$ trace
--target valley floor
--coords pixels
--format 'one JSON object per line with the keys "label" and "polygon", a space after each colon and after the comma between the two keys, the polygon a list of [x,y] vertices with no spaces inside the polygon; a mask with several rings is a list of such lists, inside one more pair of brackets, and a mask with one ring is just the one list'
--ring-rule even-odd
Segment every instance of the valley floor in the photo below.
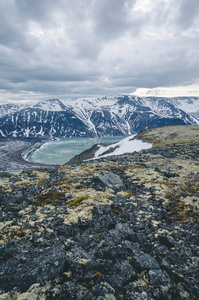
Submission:
{"label": "valley floor", "polygon": [[31,151],[32,151],[36,148],[38,148],[43,142],[45,142],[40,139],[9,139],[4,138],[0,139],[0,172],[3,172],[18,173],[25,169],[31,169],[37,167],[43,167],[46,165],[44,164],[34,163],[24,159],[23,157]]}

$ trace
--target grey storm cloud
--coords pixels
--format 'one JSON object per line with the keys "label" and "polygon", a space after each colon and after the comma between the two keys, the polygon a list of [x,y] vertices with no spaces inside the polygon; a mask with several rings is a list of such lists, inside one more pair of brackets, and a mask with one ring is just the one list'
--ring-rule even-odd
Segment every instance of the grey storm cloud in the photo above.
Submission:
{"label": "grey storm cloud", "polygon": [[189,29],[197,18],[198,18],[199,14],[199,1],[195,0],[191,0],[187,1],[185,0],[181,0],[180,3],[179,15],[179,19],[178,19],[181,26],[183,30]]}
{"label": "grey storm cloud", "polygon": [[191,84],[199,81],[199,0],[155,0],[76,0],[72,1],[66,0],[0,0],[0,101],[11,98],[16,99],[33,99],[51,97],[65,97],[78,94],[83,95],[133,92],[138,88],[152,88]]}
{"label": "grey storm cloud", "polygon": [[112,0],[108,1],[96,1],[96,5],[94,7],[93,13],[92,15],[95,25],[94,25],[96,32],[100,37],[103,40],[111,40],[119,37],[123,34],[125,34],[125,31],[129,29],[128,28],[130,24],[130,20],[128,20],[128,9],[126,5],[125,7],[125,2],[118,0]]}

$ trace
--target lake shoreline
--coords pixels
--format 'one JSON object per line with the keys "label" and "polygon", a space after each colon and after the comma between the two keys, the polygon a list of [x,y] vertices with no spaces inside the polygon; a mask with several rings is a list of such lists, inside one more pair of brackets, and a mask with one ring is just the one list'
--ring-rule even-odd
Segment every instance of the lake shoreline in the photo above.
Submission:
{"label": "lake shoreline", "polygon": [[20,138],[22,139],[16,138],[1,138],[0,141],[0,172],[18,173],[26,169],[28,169],[46,167],[53,166],[51,165],[53,164],[40,163],[31,161],[28,159],[28,155],[33,151],[34,151],[49,140],[43,139],[28,139]]}
{"label": "lake shoreline", "polygon": [[26,155],[25,159],[34,162],[42,163],[63,165],[67,163],[77,155],[79,155],[83,152],[93,147],[93,145],[110,144],[116,143],[117,142],[124,138],[122,136],[120,137],[76,137],[71,138],[67,137],[63,138],[62,137],[57,140],[48,140],[47,142],[40,145],[32,151],[30,151],[28,155]]}
{"label": "lake shoreline", "polygon": [[[0,138],[0,172],[19,173],[27,169],[39,168],[43,168],[54,167],[66,164],[77,155],[77,148],[79,155],[86,150],[88,150],[94,145],[107,144],[111,144],[117,142],[124,137],[116,137],[94,138],[93,139],[88,137],[88,141],[84,141],[85,138],[77,138],[78,141],[77,143],[76,138],[70,138],[67,140],[61,138],[59,139],[35,138]],[[48,159],[48,155],[52,149],[52,144],[54,144],[54,149],[56,149],[54,155],[51,159]],[[43,151],[43,159],[40,156],[39,159],[34,154],[38,151]],[[63,149],[65,149],[61,157],[62,161],[58,160],[56,156],[60,157],[59,156]],[[72,157],[67,156],[69,151],[72,152],[68,154]],[[58,142],[55,147],[54,142]],[[70,146],[70,150],[66,147]],[[61,149],[59,144],[59,143],[61,144]]]}

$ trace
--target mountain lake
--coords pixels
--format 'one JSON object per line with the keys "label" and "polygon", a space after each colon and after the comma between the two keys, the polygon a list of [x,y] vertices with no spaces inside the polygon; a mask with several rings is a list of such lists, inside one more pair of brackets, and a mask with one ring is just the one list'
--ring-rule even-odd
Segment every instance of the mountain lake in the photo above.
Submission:
{"label": "mountain lake", "polygon": [[117,137],[93,138],[88,138],[81,137],[73,138],[61,138],[57,140],[48,141],[30,153],[27,158],[29,161],[34,162],[50,164],[55,164],[61,165],[69,161],[70,159],[96,144],[103,143],[115,143],[119,141],[125,137],[119,136],[121,137]]}

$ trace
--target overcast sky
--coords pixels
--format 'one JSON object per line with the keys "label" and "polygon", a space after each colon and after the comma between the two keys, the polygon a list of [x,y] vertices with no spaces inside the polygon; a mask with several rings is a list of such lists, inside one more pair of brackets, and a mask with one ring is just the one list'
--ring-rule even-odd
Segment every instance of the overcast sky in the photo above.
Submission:
{"label": "overcast sky", "polygon": [[134,93],[159,95],[169,93],[175,95],[179,93],[199,96],[199,0],[68,0],[0,0],[0,103],[55,98],[65,99],[72,96],[91,95],[100,95]]}

